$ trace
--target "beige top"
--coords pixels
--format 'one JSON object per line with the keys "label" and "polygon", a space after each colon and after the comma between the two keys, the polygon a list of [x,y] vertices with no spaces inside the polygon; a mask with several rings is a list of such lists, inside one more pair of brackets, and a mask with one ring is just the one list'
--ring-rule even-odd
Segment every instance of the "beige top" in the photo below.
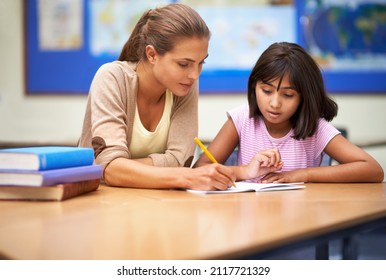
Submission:
{"label": "beige top", "polygon": [[[103,165],[103,169],[113,160],[120,157],[127,158],[133,158],[129,149],[132,138],[132,132],[137,102],[138,80],[135,63],[129,62],[116,61],[102,65],[95,75],[90,88],[82,132],[79,142],[79,146],[86,147],[94,147],[95,163]],[[172,167],[183,166],[190,166],[193,159],[195,147],[194,139],[198,132],[198,83],[196,82],[186,96],[180,97],[173,95],[173,104],[170,119],[170,127],[165,151],[161,153],[148,154],[155,166],[168,166]]]}
{"label": "beige top", "polygon": [[136,109],[131,143],[129,149],[133,158],[146,158],[149,154],[158,153],[163,153],[166,149],[170,124],[170,119],[171,111],[173,103],[173,99],[171,91],[167,90],[166,93],[164,109],[163,114],[155,130],[153,131],[148,131],[143,125],[140,118],[138,111],[138,106]]}

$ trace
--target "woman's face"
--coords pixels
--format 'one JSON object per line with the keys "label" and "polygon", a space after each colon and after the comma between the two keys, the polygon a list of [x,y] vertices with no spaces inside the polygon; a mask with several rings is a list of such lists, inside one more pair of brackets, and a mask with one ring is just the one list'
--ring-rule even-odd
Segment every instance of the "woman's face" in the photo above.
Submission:
{"label": "woman's face", "polygon": [[170,90],[174,94],[178,96],[183,96],[187,95],[190,89],[201,73],[204,62],[208,55],[208,48],[209,38],[188,38],[179,40],[174,48],[170,51],[161,56],[156,54],[153,63],[153,71],[155,79],[166,88]]}

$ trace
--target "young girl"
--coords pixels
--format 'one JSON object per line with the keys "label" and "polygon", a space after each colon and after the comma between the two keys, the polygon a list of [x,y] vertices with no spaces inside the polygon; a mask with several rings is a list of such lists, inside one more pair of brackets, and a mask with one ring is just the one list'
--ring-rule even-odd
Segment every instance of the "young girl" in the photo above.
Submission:
{"label": "young girl", "polygon": [[93,147],[95,154],[95,163],[103,165],[103,181],[111,186],[150,188],[187,188],[208,190],[213,189],[226,189],[234,182],[235,176],[230,168],[217,164],[195,169],[190,168],[195,149],[194,137],[197,135],[198,119],[197,115],[198,91],[197,81],[208,53],[209,29],[197,12],[184,4],[169,4],[169,5],[147,11],[141,17],[123,48],[118,60],[104,65],[98,70],[91,84],[81,138],[78,146]]}
{"label": "young girl", "polygon": [[[335,128],[329,123],[337,115],[337,104],[327,96],[320,70],[311,57],[299,45],[284,42],[272,44],[259,58],[250,75],[248,83],[248,106],[239,107],[228,112],[228,119],[208,148],[218,162],[224,162],[238,145],[238,162],[241,166],[232,167],[238,180],[252,179],[253,175],[247,172],[245,165],[250,168],[251,159],[259,152],[264,151],[268,156],[261,166],[276,167],[281,172],[272,172],[261,170],[259,165],[254,164],[256,173],[267,174],[253,179],[262,182],[382,182],[384,177],[383,169],[370,155],[350,142]],[[320,166],[324,152],[341,164],[334,166]],[[194,166],[201,166],[210,162],[205,156],[201,156]]]}

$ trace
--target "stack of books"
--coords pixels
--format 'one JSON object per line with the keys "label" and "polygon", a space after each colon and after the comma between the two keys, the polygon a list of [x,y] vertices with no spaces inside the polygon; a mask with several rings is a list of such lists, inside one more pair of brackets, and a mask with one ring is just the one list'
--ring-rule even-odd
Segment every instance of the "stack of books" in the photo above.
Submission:
{"label": "stack of books", "polygon": [[42,146],[38,147],[29,147],[6,149],[0,149],[0,200],[56,200],[60,201],[89,192],[97,190],[102,174],[102,166],[93,164],[94,156],[93,149],[67,146]]}

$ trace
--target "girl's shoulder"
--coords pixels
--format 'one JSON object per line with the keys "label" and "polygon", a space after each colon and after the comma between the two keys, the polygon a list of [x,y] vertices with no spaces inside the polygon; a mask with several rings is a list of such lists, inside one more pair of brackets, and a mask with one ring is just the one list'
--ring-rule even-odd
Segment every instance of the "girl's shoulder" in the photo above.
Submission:
{"label": "girl's shoulder", "polygon": [[228,111],[227,114],[228,117],[240,119],[245,119],[249,118],[249,107],[247,104],[243,104]]}
{"label": "girl's shoulder", "polygon": [[331,138],[335,136],[341,132],[330,122],[323,118],[320,118],[318,121],[317,129],[314,135],[314,137],[321,138],[319,137],[326,138]]}
{"label": "girl's shoulder", "polygon": [[231,118],[235,126],[239,128],[239,129],[244,128],[252,129],[256,129],[261,127],[262,118],[260,117],[250,117],[249,109],[249,105],[242,105],[229,110],[227,113],[228,118]]}
{"label": "girl's shoulder", "polygon": [[319,131],[320,130],[329,129],[336,130],[338,131],[331,122],[330,122],[323,118],[319,118],[317,126]]}

